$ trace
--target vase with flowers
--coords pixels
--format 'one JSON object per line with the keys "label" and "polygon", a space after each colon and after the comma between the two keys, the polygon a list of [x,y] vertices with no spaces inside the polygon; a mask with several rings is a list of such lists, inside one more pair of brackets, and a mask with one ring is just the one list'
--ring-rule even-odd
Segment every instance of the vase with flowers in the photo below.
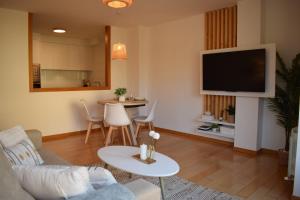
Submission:
{"label": "vase with flowers", "polygon": [[153,159],[154,154],[155,150],[156,144],[160,137],[160,134],[154,131],[150,131],[149,134],[149,135],[151,138],[151,144],[148,145],[148,149],[147,156],[148,158]]}

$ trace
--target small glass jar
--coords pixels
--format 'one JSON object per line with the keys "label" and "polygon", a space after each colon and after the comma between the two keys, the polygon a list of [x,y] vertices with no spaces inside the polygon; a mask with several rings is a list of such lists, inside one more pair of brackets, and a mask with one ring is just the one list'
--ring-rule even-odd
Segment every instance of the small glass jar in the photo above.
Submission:
{"label": "small glass jar", "polygon": [[148,159],[153,159],[155,151],[155,149],[154,145],[148,145],[147,156]]}

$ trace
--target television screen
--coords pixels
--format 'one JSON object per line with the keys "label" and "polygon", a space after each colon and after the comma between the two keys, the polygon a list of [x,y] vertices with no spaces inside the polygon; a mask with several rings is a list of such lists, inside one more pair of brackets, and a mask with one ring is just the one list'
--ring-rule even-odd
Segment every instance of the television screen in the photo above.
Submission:
{"label": "television screen", "polygon": [[217,53],[203,54],[203,90],[218,91],[246,92],[265,92],[265,65],[266,49],[253,49],[255,50],[250,50],[227,52]]}

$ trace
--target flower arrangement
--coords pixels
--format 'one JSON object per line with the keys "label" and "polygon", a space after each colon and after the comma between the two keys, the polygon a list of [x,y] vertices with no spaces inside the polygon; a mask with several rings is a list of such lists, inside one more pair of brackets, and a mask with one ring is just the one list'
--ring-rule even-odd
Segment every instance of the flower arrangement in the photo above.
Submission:
{"label": "flower arrangement", "polygon": [[160,138],[160,134],[154,131],[150,131],[149,134],[150,138],[151,136],[152,138],[153,143],[156,139],[156,141]]}
{"label": "flower arrangement", "polygon": [[153,155],[155,151],[155,148],[156,144],[160,137],[160,134],[154,131],[150,131],[149,134],[149,135],[152,139],[152,143],[149,145],[148,146],[148,153],[147,157],[151,159],[153,159]]}

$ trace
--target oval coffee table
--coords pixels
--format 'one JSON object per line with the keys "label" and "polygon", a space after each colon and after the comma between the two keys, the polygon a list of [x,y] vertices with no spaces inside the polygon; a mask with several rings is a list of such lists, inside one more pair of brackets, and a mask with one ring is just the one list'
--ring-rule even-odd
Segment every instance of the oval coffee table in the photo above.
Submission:
{"label": "oval coffee table", "polygon": [[156,152],[154,154],[154,158],[157,162],[150,164],[146,164],[132,157],[134,155],[139,154],[140,149],[136,147],[126,146],[107,146],[109,147],[100,148],[97,153],[100,159],[107,164],[118,169],[134,174],[140,175],[142,176],[157,177],[159,178],[162,197],[164,200],[164,190],[163,177],[166,177],[174,175],[178,173],[180,168],[176,161],[163,154]]}

